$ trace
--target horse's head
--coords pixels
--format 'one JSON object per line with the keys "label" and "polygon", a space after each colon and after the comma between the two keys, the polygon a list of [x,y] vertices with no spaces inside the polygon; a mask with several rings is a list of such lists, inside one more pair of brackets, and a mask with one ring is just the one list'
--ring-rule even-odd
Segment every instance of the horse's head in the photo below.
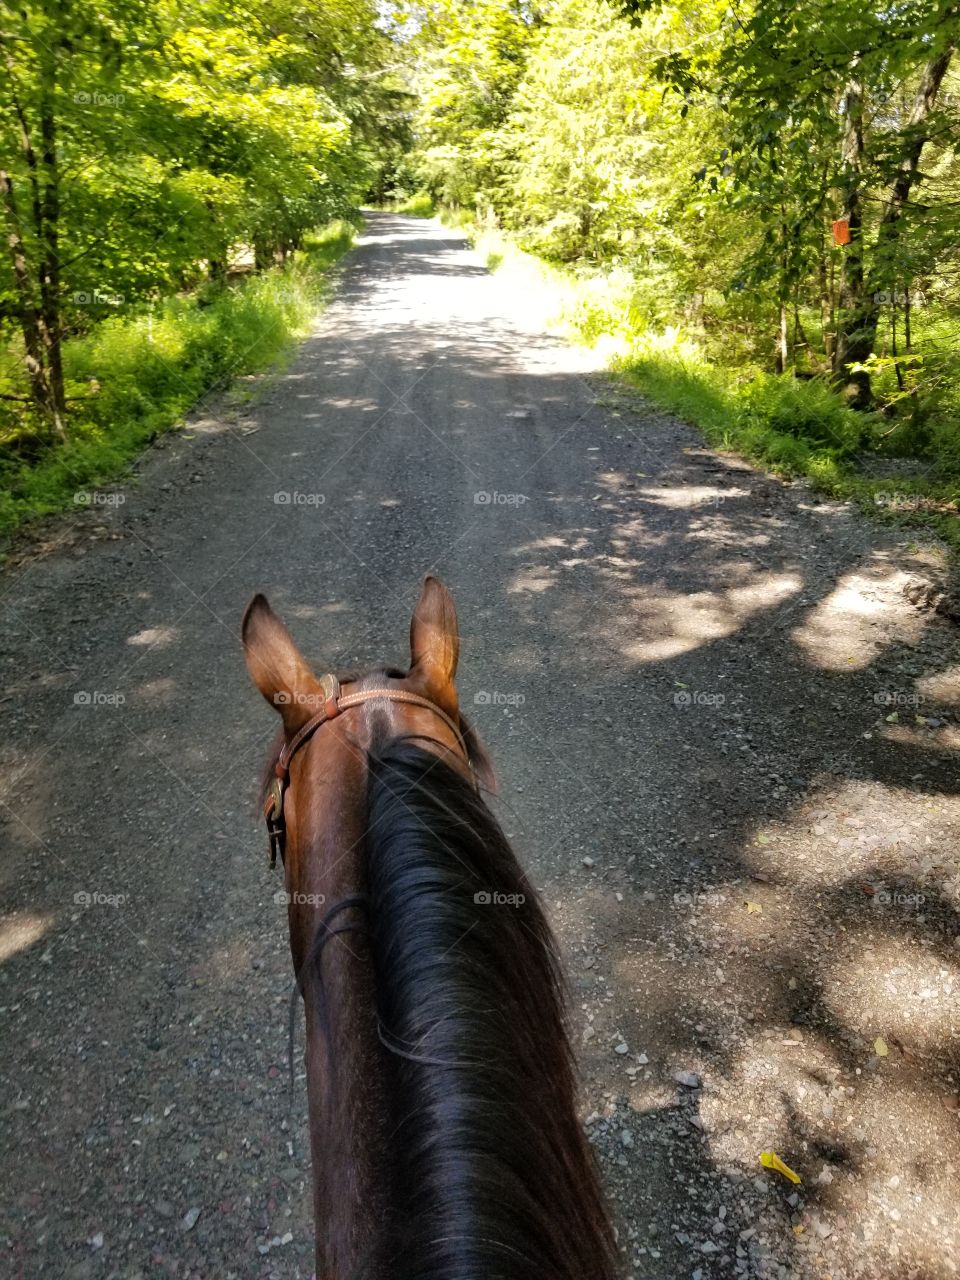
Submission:
{"label": "horse's head", "polygon": [[247,667],[257,688],[280,715],[283,722],[268,769],[264,793],[269,816],[272,792],[276,797],[274,820],[282,818],[285,869],[295,963],[302,962],[316,906],[352,890],[350,853],[360,845],[365,831],[367,759],[372,748],[391,739],[406,738],[437,754],[455,769],[492,789],[493,777],[488,758],[474,733],[460,712],[455,682],[460,644],[456,611],[451,593],[436,577],[427,576],[410,623],[410,666],[406,672],[382,668],[361,676],[317,676],[263,595],[254,596],[245,613],[242,632]]}
{"label": "horse's head", "polygon": [[316,676],[262,595],[254,598],[244,618],[243,637],[251,678],[283,720],[264,791],[268,821],[283,854],[292,946],[307,1015],[307,1077],[317,1221],[316,1273],[329,1279],[408,1280],[496,1275],[506,1280],[613,1280],[617,1254],[590,1151],[577,1117],[573,1065],[565,1029],[557,952],[542,907],[498,822],[476,791],[490,771],[484,753],[460,713],[455,685],[459,640],[454,602],[440,581],[428,576],[413,614],[409,670],[378,670],[363,676]]}

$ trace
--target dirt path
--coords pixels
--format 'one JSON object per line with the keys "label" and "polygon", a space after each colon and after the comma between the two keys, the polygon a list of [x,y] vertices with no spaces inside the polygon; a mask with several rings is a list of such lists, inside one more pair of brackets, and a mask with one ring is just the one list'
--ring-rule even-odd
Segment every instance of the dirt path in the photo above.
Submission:
{"label": "dirt path", "polygon": [[[617,1205],[627,1275],[639,1277],[944,1277],[957,1275],[960,1064],[959,630],[904,596],[930,565],[897,536],[700,448],[694,434],[589,371],[581,354],[531,330],[506,278],[491,277],[458,237],[412,220],[376,214],[316,332],[287,371],[256,384],[245,409],[204,418],[149,453],[118,504],[78,513],[60,551],[7,568],[2,591],[0,1026],[2,1030],[2,1274],[17,1277],[310,1277],[313,1250],[300,1092],[291,1113],[285,1086],[286,926],[252,806],[255,782],[274,724],[244,674],[236,631],[246,599],[262,587],[321,668],[403,661],[407,619],[422,573],[432,567],[454,588],[465,632],[460,689],[500,768],[505,825],[545,893],[569,959],[586,1082],[585,1113]],[[757,1163],[769,1148],[800,1173],[800,1187]]]}

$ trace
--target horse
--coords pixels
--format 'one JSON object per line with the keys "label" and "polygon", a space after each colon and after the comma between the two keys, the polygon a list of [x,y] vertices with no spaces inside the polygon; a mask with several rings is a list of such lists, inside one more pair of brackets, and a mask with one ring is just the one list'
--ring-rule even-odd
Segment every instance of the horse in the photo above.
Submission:
{"label": "horse", "polygon": [[459,708],[455,682],[460,639],[453,597],[437,577],[427,576],[411,619],[409,668],[317,677],[262,594],[250,601],[241,626],[244,654],[254,685],[283,718],[261,789],[273,853],[282,856],[293,966],[306,1013],[306,1070],[315,1214],[317,1280],[612,1280],[619,1274],[617,1245],[593,1156],[577,1114],[577,1077],[567,1030],[565,987],[556,944],[539,899],[483,795],[495,787],[489,756]]}

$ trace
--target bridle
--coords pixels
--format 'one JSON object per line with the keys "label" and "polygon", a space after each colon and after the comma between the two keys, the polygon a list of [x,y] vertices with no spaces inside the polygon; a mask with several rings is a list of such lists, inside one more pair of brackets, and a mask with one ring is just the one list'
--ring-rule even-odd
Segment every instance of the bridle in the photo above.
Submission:
{"label": "bridle", "polygon": [[[384,700],[418,706],[430,711],[442,720],[454,735],[463,752],[464,761],[469,764],[469,753],[460,727],[447,713],[426,697],[398,688],[384,687],[360,690],[347,694],[342,693],[339,678],[329,673],[320,678],[322,695],[313,695],[323,699],[321,710],[303,725],[283,747],[274,767],[274,773],[263,806],[269,840],[269,864],[274,869],[278,853],[284,861],[286,827],[284,815],[284,796],[289,783],[289,770],[294,756],[319,728],[345,711],[373,700]],[[278,695],[278,701],[289,701],[282,695]]]}

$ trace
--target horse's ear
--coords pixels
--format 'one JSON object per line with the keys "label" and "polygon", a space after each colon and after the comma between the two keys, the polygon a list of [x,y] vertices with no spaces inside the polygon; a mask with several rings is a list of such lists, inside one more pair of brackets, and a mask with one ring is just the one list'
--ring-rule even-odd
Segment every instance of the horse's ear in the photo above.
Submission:
{"label": "horse's ear", "polygon": [[301,655],[288,631],[262,594],[256,594],[247,606],[242,623],[242,637],[247,668],[254,683],[264,697],[282,716],[286,732],[291,735],[316,712],[322,703],[322,686]]}
{"label": "horse's ear", "polygon": [[424,580],[420,596],[412,617],[410,633],[411,655],[411,671],[420,676],[435,698],[451,692],[457,668],[459,649],[459,636],[456,610],[452,595],[439,579],[428,575]]}

